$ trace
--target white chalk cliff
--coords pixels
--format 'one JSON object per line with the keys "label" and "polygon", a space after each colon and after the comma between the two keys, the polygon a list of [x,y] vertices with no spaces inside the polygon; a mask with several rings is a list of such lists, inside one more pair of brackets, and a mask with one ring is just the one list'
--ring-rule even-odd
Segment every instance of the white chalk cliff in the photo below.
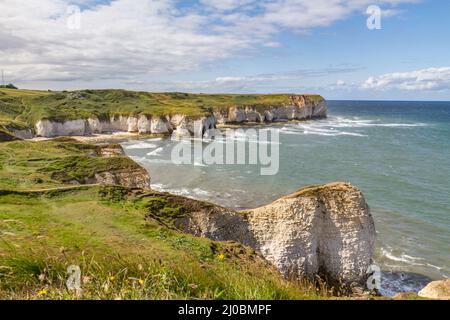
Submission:
{"label": "white chalk cliff", "polygon": [[322,186],[305,188],[296,193],[282,198],[266,206],[239,213],[224,209],[195,210],[176,222],[177,227],[186,232],[219,241],[234,240],[250,246],[261,253],[267,260],[273,263],[286,278],[313,277],[318,274],[324,275],[329,279],[344,285],[363,285],[368,276],[367,269],[371,265],[376,236],[374,222],[362,193],[352,185],[345,183],[335,183]]}
{"label": "white chalk cliff", "polygon": [[[269,122],[297,120],[325,117],[327,113],[327,107],[325,101],[312,101],[306,96],[296,95],[291,97],[292,103],[280,106],[255,107],[257,106],[238,107],[234,106],[220,111],[212,111],[210,115],[194,119],[181,114],[161,116],[137,115],[117,115],[104,119],[95,118],[68,120],[63,122],[53,121],[46,119],[39,120],[35,125],[35,136],[44,137],[71,136],[79,136],[100,133],[125,132],[165,134],[175,131],[177,135],[183,136],[188,134],[200,137],[209,129],[215,128],[219,124],[251,122]],[[17,132],[18,138],[30,138],[30,132]]]}

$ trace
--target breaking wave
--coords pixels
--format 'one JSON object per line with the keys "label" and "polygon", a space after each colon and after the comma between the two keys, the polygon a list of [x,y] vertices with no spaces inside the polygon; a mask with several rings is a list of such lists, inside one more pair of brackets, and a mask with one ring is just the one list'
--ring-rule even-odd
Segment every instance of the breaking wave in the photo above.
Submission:
{"label": "breaking wave", "polygon": [[329,136],[329,137],[340,136],[367,137],[368,133],[363,129],[380,127],[381,128],[411,128],[428,126],[424,123],[385,123],[378,119],[376,120],[361,119],[356,117],[351,118],[339,117],[329,117],[329,118],[312,122],[306,122],[293,125],[289,124],[279,129],[280,133],[284,134],[299,135],[308,135]]}
{"label": "breaking wave", "polygon": [[158,148],[152,151],[147,153],[147,156],[158,156],[162,153],[163,149],[162,147],[159,147],[155,146]]}
{"label": "breaking wave", "polygon": [[143,141],[135,141],[131,143],[125,143],[121,144],[123,145],[125,149],[133,150],[134,149],[153,149],[159,147],[156,144]]}

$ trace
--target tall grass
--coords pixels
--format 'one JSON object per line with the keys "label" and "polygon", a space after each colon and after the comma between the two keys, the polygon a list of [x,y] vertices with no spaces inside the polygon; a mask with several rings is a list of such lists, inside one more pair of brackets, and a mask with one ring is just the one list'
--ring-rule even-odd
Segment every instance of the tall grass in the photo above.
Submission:
{"label": "tall grass", "polygon": [[[222,268],[216,269],[214,273],[185,267],[183,259],[176,264],[168,263],[159,259],[150,259],[141,256],[133,257],[125,257],[118,255],[99,256],[83,253],[77,258],[67,256],[62,249],[58,254],[48,252],[20,254],[16,256],[0,259],[0,298],[5,299],[122,299],[142,300],[191,299],[257,299],[314,299],[325,298],[330,295],[326,288],[317,287],[308,282],[296,283],[291,283],[276,277],[267,278],[249,277],[242,277],[243,273],[232,271],[224,261]],[[68,276],[67,267],[75,263],[81,268],[81,290],[69,290],[66,285]]]}

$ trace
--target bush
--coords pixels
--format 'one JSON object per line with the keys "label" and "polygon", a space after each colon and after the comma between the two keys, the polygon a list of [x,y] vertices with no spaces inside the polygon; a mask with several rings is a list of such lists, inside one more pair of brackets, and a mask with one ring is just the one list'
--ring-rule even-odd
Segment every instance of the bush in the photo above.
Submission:
{"label": "bush", "polygon": [[6,85],[0,85],[0,88],[14,89],[18,89],[17,87],[10,83]]}

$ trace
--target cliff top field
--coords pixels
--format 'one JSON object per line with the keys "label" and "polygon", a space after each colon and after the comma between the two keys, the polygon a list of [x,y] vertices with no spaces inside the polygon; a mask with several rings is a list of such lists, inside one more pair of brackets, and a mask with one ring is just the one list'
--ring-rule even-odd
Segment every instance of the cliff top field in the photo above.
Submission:
{"label": "cliff top field", "polygon": [[[17,190],[27,190],[49,188],[72,185],[75,180],[79,183],[84,183],[84,179],[93,177],[95,173],[119,170],[131,170],[141,168],[129,158],[121,155],[121,149],[119,145],[99,146],[79,143],[71,139],[61,138],[51,141],[34,142],[30,141],[14,141],[6,143],[0,143],[0,189]],[[116,156],[110,157],[101,157],[102,151],[105,149],[118,151]]]}
{"label": "cliff top field", "polygon": [[[309,284],[285,281],[273,267],[251,249],[234,242],[215,242],[204,238],[194,237],[176,230],[170,226],[171,218],[190,210],[195,206],[210,208],[210,204],[157,192],[114,186],[86,185],[82,186],[69,184],[67,178],[80,179],[101,170],[113,171],[136,166],[130,159],[120,156],[100,157],[101,147],[78,143],[68,139],[59,139],[52,141],[31,142],[17,141],[0,143],[0,299],[72,299],[77,297],[74,292],[67,291],[65,284],[67,267],[74,264],[80,266],[83,271],[83,294],[77,298],[98,299],[279,299],[314,299],[327,297],[329,293],[323,288],[318,290]],[[110,151],[118,146],[108,146]]]}
{"label": "cliff top field", "polygon": [[[158,116],[165,115],[184,114],[188,116],[197,117],[207,114],[208,110],[217,110],[234,106],[254,106],[258,107],[282,105],[292,102],[289,94],[254,95],[218,94],[157,93],[139,92],[120,90],[83,90],[70,92],[64,91],[59,92],[12,89],[0,89],[0,127],[8,128],[23,128],[32,127],[38,120],[45,119],[60,121],[87,118],[94,116],[101,118],[116,115],[142,114]],[[310,100],[318,102],[324,99],[318,95],[306,95]]]}

